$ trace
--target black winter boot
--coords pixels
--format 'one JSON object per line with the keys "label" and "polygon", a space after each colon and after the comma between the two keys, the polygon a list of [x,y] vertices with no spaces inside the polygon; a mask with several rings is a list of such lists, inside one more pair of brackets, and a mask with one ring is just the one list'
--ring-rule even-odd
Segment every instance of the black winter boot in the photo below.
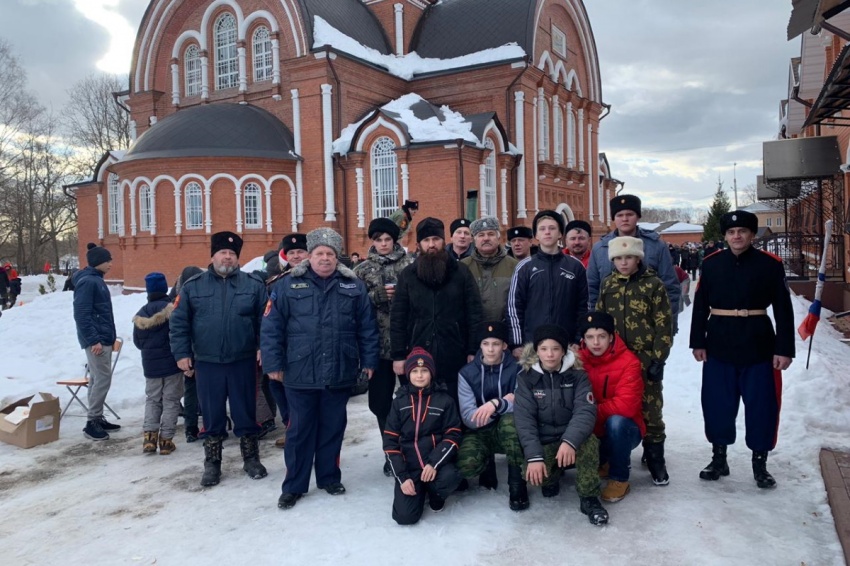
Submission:
{"label": "black winter boot", "polygon": [[652,477],[653,483],[657,486],[665,486],[669,484],[669,476],[666,469],[666,463],[664,453],[664,441],[657,443],[650,443],[646,444],[645,450],[647,458],[647,464]]}
{"label": "black winter boot", "polygon": [[222,448],[222,438],[211,436],[204,439],[204,449],[205,453],[204,470],[201,482],[202,486],[207,487],[216,485],[220,482],[221,472]]}
{"label": "black winter boot", "polygon": [[509,464],[508,469],[509,503],[510,509],[514,511],[522,511],[528,509],[530,505],[526,481],[523,477],[521,467]]}
{"label": "black winter boot", "polygon": [[479,486],[491,490],[496,490],[498,486],[498,482],[495,459],[491,456],[483,473],[479,474]]}
{"label": "black winter boot", "polygon": [[699,474],[700,479],[712,481],[716,481],[722,476],[728,476],[730,473],[727,461],[727,445],[713,444],[713,456],[711,461]]}
{"label": "black winter boot", "polygon": [[766,489],[776,487],[776,482],[772,475],[766,470],[766,463],[768,456],[768,452],[753,451],[752,462],[753,474],[758,487]]}
{"label": "black winter boot", "polygon": [[593,496],[591,497],[580,497],[580,509],[583,514],[587,515],[591,524],[598,525],[603,525],[608,523],[609,516],[607,511],[602,505],[598,497]]}
{"label": "black winter boot", "polygon": [[248,435],[240,438],[240,449],[243,460],[243,469],[250,478],[255,479],[260,479],[267,476],[267,470],[261,463],[259,458],[258,439],[257,435]]}

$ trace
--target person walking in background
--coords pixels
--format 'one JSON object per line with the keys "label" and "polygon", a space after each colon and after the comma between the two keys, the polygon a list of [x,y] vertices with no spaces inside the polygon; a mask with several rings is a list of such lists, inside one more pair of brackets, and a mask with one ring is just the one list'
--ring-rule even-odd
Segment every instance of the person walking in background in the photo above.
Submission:
{"label": "person walking in background", "polygon": [[89,376],[89,383],[87,388],[88,404],[87,422],[83,432],[87,438],[97,441],[108,440],[110,431],[120,430],[120,425],[110,423],[103,417],[103,407],[112,382],[112,353],[117,334],[115,326],[110,292],[104,280],[104,276],[112,267],[112,256],[108,250],[93,243],[88,243],[86,255],[88,266],[74,275],[75,290],[73,299],[74,313],[78,341],[86,353]]}

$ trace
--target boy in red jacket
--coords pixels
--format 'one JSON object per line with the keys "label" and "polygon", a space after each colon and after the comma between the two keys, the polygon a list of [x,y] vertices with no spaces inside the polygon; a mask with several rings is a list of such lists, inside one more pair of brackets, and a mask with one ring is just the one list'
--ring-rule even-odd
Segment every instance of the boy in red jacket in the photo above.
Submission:
{"label": "boy in red jacket", "polygon": [[609,480],[601,495],[603,501],[614,502],[623,499],[630,489],[629,481],[630,452],[640,444],[646,430],[642,414],[642,400],[644,389],[640,361],[614,332],[614,318],[605,312],[597,311],[587,314],[580,322],[580,331],[583,338],[579,350],[579,354],[590,380],[597,406],[594,434],[600,438],[600,475],[605,475],[606,468]]}
{"label": "boy in red jacket", "polygon": [[447,497],[460,485],[462,478],[455,464],[461,439],[461,422],[455,402],[442,384],[431,386],[436,373],[434,361],[430,353],[416,346],[405,360],[405,372],[410,382],[398,389],[383,432],[384,451],[396,480],[392,517],[399,525],[410,525],[418,522],[423,512],[426,494],[428,495],[430,508],[437,513],[443,509]]}

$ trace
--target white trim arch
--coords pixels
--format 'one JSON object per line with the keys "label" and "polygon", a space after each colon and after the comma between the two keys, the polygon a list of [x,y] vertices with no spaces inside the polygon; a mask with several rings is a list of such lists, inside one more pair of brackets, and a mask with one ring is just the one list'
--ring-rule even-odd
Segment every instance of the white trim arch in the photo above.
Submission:
{"label": "white trim arch", "polygon": [[188,40],[193,39],[201,46],[201,34],[195,30],[186,30],[177,39],[172,50],[172,58],[181,59],[183,52],[183,46]]}
{"label": "white trim arch", "polygon": [[555,69],[554,64],[552,58],[548,50],[542,53],[539,61],[536,67],[541,70],[544,70],[551,79],[556,80],[555,75]]}
{"label": "white trim arch", "polygon": [[[557,83],[568,85],[568,75],[563,61],[559,60],[556,65],[554,71],[554,75],[553,80]],[[560,80],[563,78],[563,81]]]}
{"label": "white trim arch", "polygon": [[568,223],[576,219],[573,211],[569,205],[565,203],[560,203],[556,208],[556,212],[565,216]]}
{"label": "white trim arch", "polygon": [[[289,176],[282,174],[278,174],[268,178],[268,190],[270,191],[273,183],[279,180],[283,180],[289,185],[290,193],[291,220],[290,225],[292,232],[297,232],[298,228],[298,224],[297,217],[298,211],[297,192],[295,184]],[[267,208],[267,229],[270,233],[272,231],[271,208],[270,204]]]}
{"label": "white trim arch", "polygon": [[492,133],[491,137],[498,140],[498,148],[500,153],[504,153],[508,150],[505,145],[505,141],[500,130],[497,128],[495,120],[491,120],[485,128],[482,136],[482,140],[486,141],[488,135]]}
{"label": "white trim arch", "polygon": [[[579,97],[584,97],[579,79],[577,73],[572,68],[567,76],[565,84],[567,89],[577,93]],[[573,88],[573,84],[575,84],[575,88]]]}
{"label": "white trim arch", "polygon": [[[236,20],[237,42],[245,37],[240,37],[240,32],[244,22],[244,15],[241,9],[235,0],[215,0],[206,9],[202,19],[201,28],[201,46],[202,50],[210,50],[208,43],[209,39],[208,34],[208,30],[210,26],[210,20],[219,7],[228,7],[232,9]],[[216,18],[216,20],[223,14],[219,13]]]}
{"label": "white trim arch", "polygon": [[407,139],[400,128],[394,124],[386,120],[382,116],[378,116],[377,120],[375,120],[367,127],[359,135],[356,147],[356,151],[363,151],[363,147],[370,134],[372,133],[382,126],[394,133],[398,142],[398,147],[408,147]]}
{"label": "white trim arch", "polygon": [[271,13],[265,10],[257,10],[249,15],[238,29],[238,35],[240,39],[246,39],[246,35],[248,30],[254,22],[261,19],[265,19],[270,28],[271,32],[280,32],[278,22]]}

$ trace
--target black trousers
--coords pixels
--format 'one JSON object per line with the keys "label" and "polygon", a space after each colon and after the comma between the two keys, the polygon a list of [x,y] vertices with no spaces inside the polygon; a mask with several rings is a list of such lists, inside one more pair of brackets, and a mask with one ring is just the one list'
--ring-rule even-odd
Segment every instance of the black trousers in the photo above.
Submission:
{"label": "black trousers", "polygon": [[392,513],[392,518],[400,525],[411,525],[417,523],[421,518],[424,508],[426,495],[434,495],[443,500],[447,499],[450,494],[454,492],[461,483],[462,477],[454,463],[449,462],[442,465],[437,471],[436,478],[431,482],[423,483],[420,479],[421,470],[417,471],[412,477],[416,491],[416,495],[412,496],[405,495],[401,489],[401,485],[396,479]]}
{"label": "black trousers", "polygon": [[368,396],[368,405],[370,410],[376,417],[381,435],[386,427],[386,421],[391,408],[395,390],[397,377],[401,384],[405,384],[409,380],[404,376],[396,376],[392,368],[393,361],[381,359],[369,383]]}

